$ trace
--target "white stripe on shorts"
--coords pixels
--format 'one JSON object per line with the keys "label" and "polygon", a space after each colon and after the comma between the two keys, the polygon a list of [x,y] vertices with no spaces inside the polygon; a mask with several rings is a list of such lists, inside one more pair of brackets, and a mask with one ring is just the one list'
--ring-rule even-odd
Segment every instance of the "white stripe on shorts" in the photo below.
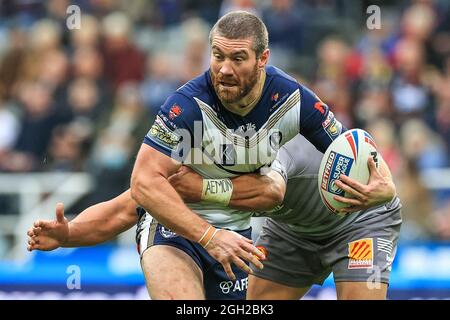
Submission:
{"label": "white stripe on shorts", "polygon": [[153,221],[153,217],[147,212],[145,212],[144,219],[142,224],[142,228],[140,242],[140,250],[139,254],[141,255],[147,248],[148,244],[148,238],[150,230],[151,222]]}

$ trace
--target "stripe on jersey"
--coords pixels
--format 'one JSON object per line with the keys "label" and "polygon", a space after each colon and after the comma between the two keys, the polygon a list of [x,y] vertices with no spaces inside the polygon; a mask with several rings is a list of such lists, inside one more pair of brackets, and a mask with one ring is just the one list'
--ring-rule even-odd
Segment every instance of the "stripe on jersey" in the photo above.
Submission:
{"label": "stripe on jersey", "polygon": [[[282,117],[290,110],[296,105],[300,102],[300,93],[298,88],[275,113],[271,115],[266,123],[248,140],[245,139],[241,136],[231,133],[224,123],[217,117],[216,113],[212,110],[210,106],[205,103],[197,98],[194,97],[200,108],[216,126],[217,128],[228,140],[233,141],[233,145],[249,148],[255,147],[257,144],[267,136],[269,132]],[[261,129],[265,129],[264,133],[263,135],[259,134]]]}

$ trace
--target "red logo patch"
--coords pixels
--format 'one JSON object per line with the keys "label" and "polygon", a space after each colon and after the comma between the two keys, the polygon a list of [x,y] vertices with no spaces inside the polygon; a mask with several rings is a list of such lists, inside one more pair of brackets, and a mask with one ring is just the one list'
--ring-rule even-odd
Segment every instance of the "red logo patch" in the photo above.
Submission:
{"label": "red logo patch", "polygon": [[325,104],[321,102],[316,102],[314,106],[314,108],[318,110],[320,112],[322,113],[320,114],[325,114],[325,107],[324,109]]}
{"label": "red logo patch", "polygon": [[169,112],[169,118],[172,120],[180,115],[183,111],[181,107],[179,105],[175,104],[171,107],[171,108]]}

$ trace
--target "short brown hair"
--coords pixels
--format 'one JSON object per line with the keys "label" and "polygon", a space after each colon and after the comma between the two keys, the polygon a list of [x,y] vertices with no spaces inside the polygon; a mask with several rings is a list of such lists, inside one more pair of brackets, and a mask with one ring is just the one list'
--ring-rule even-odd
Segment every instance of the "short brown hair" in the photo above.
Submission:
{"label": "short brown hair", "polygon": [[215,34],[230,39],[243,39],[253,37],[253,50],[255,51],[257,59],[262,54],[264,50],[268,48],[268,32],[266,27],[262,20],[253,14],[245,11],[233,11],[220,18],[212,28],[210,32],[209,39],[211,44]]}

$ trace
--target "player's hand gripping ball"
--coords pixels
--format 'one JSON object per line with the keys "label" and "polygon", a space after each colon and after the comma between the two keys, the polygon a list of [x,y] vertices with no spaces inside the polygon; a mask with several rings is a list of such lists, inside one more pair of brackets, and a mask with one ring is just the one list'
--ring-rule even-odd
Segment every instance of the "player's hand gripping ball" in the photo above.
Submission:
{"label": "player's hand gripping ball", "polygon": [[372,156],[378,169],[378,163],[381,156],[378,152],[376,145],[372,137],[365,131],[361,129],[353,129],[345,132],[333,141],[327,149],[322,159],[319,171],[318,180],[318,184],[319,192],[323,202],[328,209],[334,213],[339,214],[339,210],[349,205],[338,201],[333,198],[336,194],[343,197],[352,197],[335,185],[335,181],[343,174],[364,184],[368,183],[369,177],[368,158]]}

